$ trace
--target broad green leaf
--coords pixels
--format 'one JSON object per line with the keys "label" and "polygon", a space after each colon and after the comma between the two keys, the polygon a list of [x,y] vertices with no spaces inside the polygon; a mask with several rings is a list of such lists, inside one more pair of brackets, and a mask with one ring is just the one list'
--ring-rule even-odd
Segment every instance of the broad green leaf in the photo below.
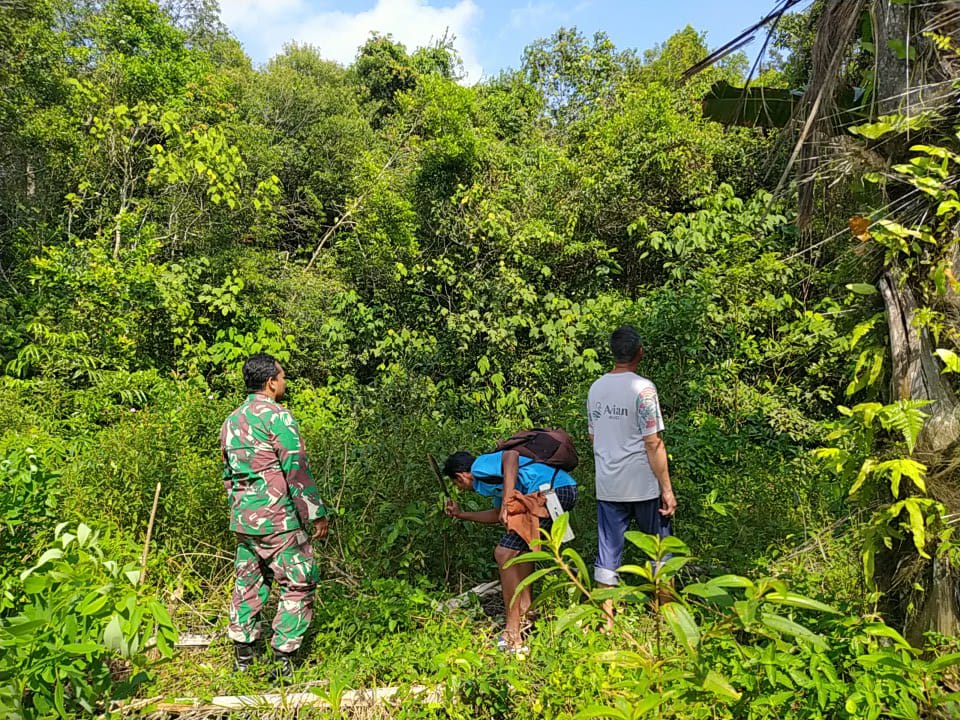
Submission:
{"label": "broad green leaf", "polygon": [[939,672],[949,667],[960,665],[960,652],[940,656],[931,662],[928,667],[929,671],[934,672]]}
{"label": "broad green leaf", "polygon": [[888,122],[876,122],[849,127],[850,132],[854,134],[860,135],[868,139],[874,140],[886,134],[894,131],[894,127]]}
{"label": "broad green leaf", "polygon": [[63,551],[56,548],[50,548],[43,553],[33,567],[23,571],[20,575],[21,581],[26,579],[31,574],[40,568],[48,562],[52,560],[63,558]]}
{"label": "broad green leaf", "polygon": [[960,373],[960,357],[953,351],[946,349],[937,349],[935,353],[945,365],[943,372]]}
{"label": "broad green leaf", "polygon": [[650,581],[653,581],[653,572],[649,564],[640,565],[630,564],[629,564],[618,567],[617,572],[621,574],[629,574],[638,576]]}
{"label": "broad green leaf", "polygon": [[677,574],[685,565],[694,559],[687,556],[673,556],[662,564],[658,569],[656,574],[660,578],[670,578]]}
{"label": "broad green leaf", "polygon": [[570,519],[570,515],[568,512],[564,512],[554,521],[550,530],[550,534],[552,542],[556,547],[560,546],[563,538],[569,526]]}
{"label": "broad green leaf", "polygon": [[870,403],[860,403],[851,408],[851,412],[855,414],[862,414],[864,424],[869,427],[877,415],[882,411],[884,407],[881,403],[872,402]]}
{"label": "broad green leaf", "polygon": [[705,690],[711,692],[716,695],[737,701],[741,698],[742,694],[733,688],[729,681],[714,670],[709,670],[701,686]]}
{"label": "broad green leaf", "polygon": [[871,458],[866,458],[861,466],[857,476],[848,493],[848,497],[854,496],[861,488],[866,480],[873,471],[876,464],[875,460]]}
{"label": "broad green leaf", "polygon": [[112,651],[124,654],[125,642],[121,626],[119,615],[113,615],[104,630],[103,635],[103,644]]}
{"label": "broad green leaf", "polygon": [[734,588],[747,589],[755,586],[752,581],[742,576],[727,574],[710,579],[706,584],[711,587],[728,588]]}
{"label": "broad green leaf", "polygon": [[657,551],[658,539],[657,537],[636,531],[629,531],[624,534],[626,539],[646,554],[650,559],[657,559]]}
{"label": "broad green leaf", "polygon": [[797,102],[803,96],[800,91],[751,86],[745,88],[732,86],[727,81],[717,81],[711,88],[708,94],[702,99],[703,115],[708,119],[727,125],[740,125],[750,127],[785,127],[792,116]]}
{"label": "broad green leaf", "polygon": [[793,592],[771,592],[763,596],[764,600],[781,605],[785,605],[820,612],[834,614],[839,614],[839,611],[824,603]]}
{"label": "broad green leaf", "polygon": [[[881,667],[890,668],[905,674],[909,674],[912,670],[910,664],[904,661],[900,654],[900,651],[887,649],[872,653],[868,653],[857,656],[856,661],[862,666],[866,668],[876,668]],[[896,681],[894,677],[890,677],[889,680]]]}
{"label": "broad green leaf", "polygon": [[[799,90],[757,86],[737,87],[722,80],[715,83],[701,101],[703,117],[727,125],[739,125],[749,127],[783,128],[788,124],[803,93]],[[845,125],[861,119],[863,114],[860,109],[865,91],[861,88],[846,86],[837,95],[836,102],[841,120]]]}
{"label": "broad green leaf", "polygon": [[917,550],[921,557],[927,558],[931,557],[925,551],[925,524],[923,514],[918,502],[916,498],[908,498],[903,504],[908,513],[910,530]]}
{"label": "broad green leaf", "polygon": [[864,626],[864,633],[871,636],[878,637],[885,637],[893,640],[902,647],[908,649],[911,647],[898,631],[883,623],[869,623]]}
{"label": "broad green leaf", "polygon": [[14,637],[22,637],[31,634],[35,631],[43,627],[46,623],[41,620],[27,620],[21,616],[12,618],[0,627],[4,632]]}
{"label": "broad green leaf", "polygon": [[910,151],[915,152],[921,152],[936,158],[948,160],[955,162],[960,163],[960,156],[943,147],[919,144],[909,147]]}
{"label": "broad green leaf", "polygon": [[850,340],[850,347],[852,348],[856,346],[862,338],[874,328],[878,320],[882,319],[882,315],[878,314],[867,320],[858,324],[851,333]]}
{"label": "broad green leaf", "polygon": [[916,51],[917,49],[915,44],[908,45],[904,39],[900,38],[887,39],[887,46],[896,56],[900,60],[908,60],[912,61],[916,59]]}
{"label": "broad green leaf", "polygon": [[846,289],[856,294],[863,295],[873,295],[878,293],[877,289],[874,285],[863,283],[852,283],[845,285]]}
{"label": "broad green leaf", "polygon": [[102,646],[95,642],[91,641],[87,641],[85,642],[64,644],[61,649],[65,652],[72,654],[84,655],[97,652],[103,649]]}
{"label": "broad green leaf", "polygon": [[733,601],[733,597],[728,593],[722,589],[717,587],[712,587],[705,583],[696,583],[684,586],[682,591],[684,595],[693,595],[724,606],[728,605]]}
{"label": "broad green leaf", "polygon": [[77,607],[77,611],[83,616],[89,616],[94,615],[98,612],[105,606],[109,599],[108,595],[97,592],[93,592],[88,595],[81,604]]}
{"label": "broad green leaf", "polygon": [[572,548],[567,547],[561,553],[561,557],[568,559],[576,566],[578,576],[582,582],[588,583],[591,576],[584,561],[579,553]]}
{"label": "broad green leaf", "polygon": [[860,135],[869,139],[877,139],[891,132],[901,133],[906,131],[919,129],[930,125],[930,113],[917,113],[909,116],[897,114],[878,116],[877,122],[850,127],[850,132]]}
{"label": "broad green leaf", "polygon": [[876,549],[870,544],[865,544],[864,549],[861,555],[863,563],[864,573],[864,578],[867,586],[871,589],[875,589],[875,559]]}
{"label": "broad green leaf", "polygon": [[807,628],[785,617],[772,613],[764,612],[761,617],[762,624],[771,629],[781,634],[796,637],[808,641],[818,649],[823,651],[827,650],[828,646],[823,637],[813,632]]}
{"label": "broad green leaf", "polygon": [[597,662],[609,664],[615,664],[623,667],[634,668],[648,668],[651,664],[651,660],[638,653],[624,650],[615,650],[598,653],[593,657]]}
{"label": "broad green leaf", "polygon": [[43,593],[47,591],[51,583],[47,575],[35,574],[26,578],[23,582],[23,590],[28,595],[33,595]]}
{"label": "broad green leaf", "polygon": [[550,561],[554,559],[554,557],[551,553],[544,551],[531,551],[520,555],[511,559],[503,566],[507,568],[520,563],[524,563],[542,561]]}
{"label": "broad green leaf", "polygon": [[889,472],[891,481],[891,491],[895,499],[899,497],[901,478],[905,475],[910,478],[921,492],[926,492],[924,477],[926,466],[907,457],[878,463],[873,470],[878,473]]}
{"label": "broad green leaf", "polygon": [[670,534],[669,536],[662,538],[660,542],[661,551],[667,553],[677,555],[689,555],[689,547],[678,537]]}
{"label": "broad green leaf", "polygon": [[521,580],[518,584],[513,597],[513,602],[517,601],[522,590],[528,587],[542,577],[558,570],[556,567],[545,567],[537,570],[531,573]]}
{"label": "broad green leaf", "polygon": [[678,641],[687,651],[691,656],[695,655],[700,639],[700,631],[695,620],[687,608],[677,602],[671,602],[661,606],[660,611]]}

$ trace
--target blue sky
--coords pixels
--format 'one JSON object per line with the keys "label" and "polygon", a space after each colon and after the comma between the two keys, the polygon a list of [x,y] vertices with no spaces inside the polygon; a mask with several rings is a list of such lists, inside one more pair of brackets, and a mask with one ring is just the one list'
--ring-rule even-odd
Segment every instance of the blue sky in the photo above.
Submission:
{"label": "blue sky", "polygon": [[221,0],[221,17],[255,62],[261,65],[291,41],[313,44],[328,58],[348,65],[371,31],[391,34],[410,48],[426,45],[448,32],[456,37],[455,45],[461,55],[469,83],[497,74],[501,69],[520,66],[524,46],[562,27],[575,26],[587,36],[600,29],[608,34],[618,48],[648,49],[688,24],[706,33],[710,48],[723,44],[775,8],[778,0],[673,0],[636,0],[632,2],[604,0],[358,0]]}

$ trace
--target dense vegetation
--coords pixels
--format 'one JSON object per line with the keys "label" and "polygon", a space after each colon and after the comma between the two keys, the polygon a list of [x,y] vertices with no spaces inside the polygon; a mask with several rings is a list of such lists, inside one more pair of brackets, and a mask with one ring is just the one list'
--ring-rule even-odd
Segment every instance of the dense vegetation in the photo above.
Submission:
{"label": "dense vegetation", "polygon": [[[923,423],[921,404],[888,395],[884,307],[873,282],[894,261],[927,283],[925,326],[936,332],[941,359],[957,372],[955,321],[930,298],[958,290],[953,273],[956,141],[951,124],[888,181],[926,192],[942,224],[918,229],[892,222],[847,234],[846,221],[884,207],[894,191],[854,177],[819,199],[815,220],[801,223],[789,193],[771,194],[789,153],[785,132],[721,125],[702,116],[700,101],[718,79],[742,85],[747,61],[737,54],[685,81],[681,73],[708,52],[692,27],[641,54],[565,28],[529,47],[519,68],[469,88],[458,82],[458,58],[446,44],[410,52],[388,36],[372,35],[348,68],[323,60],[315,48],[294,45],[255,69],[207,0],[37,0],[0,9],[0,717],[38,717],[109,712],[111,699],[263,693],[267,679],[234,675],[224,631],[233,546],[219,474],[218,428],[242,397],[238,366],[251,351],[270,351],[288,368],[290,406],[303,428],[322,495],[336,514],[329,539],[319,550],[324,580],[300,682],[328,680],[315,691],[335,705],[347,687],[439,685],[440,701],[425,705],[412,696],[390,713],[423,717],[641,717],[948,717],[957,711],[956,638],[933,635],[909,645],[898,632],[917,597],[873,582],[885,551],[915,546],[908,591],[931,564],[956,557],[947,505],[925,497],[924,467],[911,457]],[[451,610],[442,601],[494,576],[494,530],[447,520],[425,455],[490,448],[496,439],[528,425],[559,425],[573,433],[586,460],[575,473],[583,491],[572,548],[543,563],[537,591],[546,598],[525,664],[493,650],[494,628],[477,603]],[[592,476],[583,405],[588,386],[609,364],[605,343],[611,329],[627,321],[642,330],[647,351],[642,371],[658,385],[679,509],[672,546],[634,536],[635,581],[622,591],[617,631],[603,636],[588,573],[573,571],[595,548]],[[787,88],[810,78],[808,16],[795,16],[778,35],[781,60],[763,82]],[[174,651],[177,630],[216,638],[203,652]],[[160,503],[143,578],[139,563],[157,483]],[[649,612],[649,599],[675,575],[677,601]],[[909,130],[889,119],[860,132],[869,139]],[[657,577],[645,577],[644,557],[676,553]],[[852,76],[868,66],[862,57],[843,70]]]}

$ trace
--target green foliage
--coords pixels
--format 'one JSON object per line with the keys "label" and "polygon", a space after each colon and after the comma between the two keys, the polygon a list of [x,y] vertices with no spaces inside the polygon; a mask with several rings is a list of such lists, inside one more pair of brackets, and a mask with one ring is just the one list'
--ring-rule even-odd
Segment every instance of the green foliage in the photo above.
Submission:
{"label": "green foliage", "polygon": [[148,671],[159,661],[148,656],[153,651],[161,660],[172,656],[176,632],[162,603],[138,593],[139,573],[135,566],[108,559],[101,547],[99,532],[82,523],[75,526],[62,523],[57,527],[55,544],[40,556],[37,563],[20,574],[23,602],[14,604],[15,612],[0,616],[0,706],[17,717],[65,717],[77,714],[95,714],[110,697],[124,697],[149,678]]}
{"label": "green foliage", "polygon": [[559,129],[584,118],[610,100],[621,77],[638,63],[634,53],[618,51],[605,32],[596,32],[590,42],[575,28],[560,28],[549,38],[538,41],[525,49],[522,71],[530,83],[537,88],[545,101],[549,121]]}
{"label": "green foliage", "polygon": [[[609,617],[622,648],[595,653],[591,661],[607,669],[616,683],[616,703],[585,706],[576,717],[633,718],[654,710],[667,717],[705,717],[798,718],[843,716],[880,717],[947,716],[956,700],[938,684],[950,667],[960,663],[960,653],[930,660],[909,645],[897,631],[873,617],[844,616],[825,602],[792,591],[785,582],[769,578],[753,580],[737,575],[723,575],[675,588],[676,578],[690,558],[684,542],[628,532],[627,539],[645,553],[649,563],[621,567],[619,572],[639,579],[639,584],[610,589],[592,589],[577,552],[561,548],[560,533],[547,538],[548,549],[518,557],[515,563],[550,559],[551,565],[537,573],[562,575],[566,580],[553,587],[553,595],[574,600],[557,618],[557,630],[571,632],[608,612],[602,603],[617,602],[623,609]],[[638,605],[654,613],[653,648],[638,640],[631,631],[630,617]]]}
{"label": "green foliage", "polygon": [[[854,271],[846,247],[813,258],[788,205],[760,189],[776,134],[724,128],[701,117],[700,98],[715,80],[741,81],[742,55],[683,85],[681,71],[707,51],[702,35],[688,27],[646,53],[615,48],[608,37],[562,30],[528,48],[521,68],[468,88],[456,82],[459,62],[447,40],[410,52],[388,36],[373,35],[349,69],[324,60],[316,48],[292,45],[257,70],[219,26],[211,2],[48,1],[0,14],[0,148],[10,170],[0,177],[0,519],[0,643],[13,642],[7,627],[33,612],[76,632],[69,641],[31,624],[0,657],[3,692],[27,712],[102,712],[107,698],[130,692],[154,627],[158,644],[170,642],[169,625],[152,597],[75,530],[53,537],[57,519],[110,527],[126,557],[144,538],[154,488],[162,485],[148,575],[178,616],[208,626],[222,618],[229,550],[217,439],[220,422],[243,397],[237,367],[252,352],[267,351],[282,359],[290,379],[287,403],[300,422],[320,490],[335,516],[330,540],[316,548],[327,575],[308,654],[322,658],[330,700],[359,685],[443,683],[442,707],[402,706],[418,717],[573,717],[577,712],[692,717],[910,716],[909,703],[931,709],[944,665],[925,664],[872,622],[829,613],[821,603],[841,586],[846,614],[866,605],[851,550],[798,591],[770,577],[693,578],[686,545],[631,536],[624,574],[637,584],[604,591],[589,587],[583,560],[595,543],[591,466],[582,405],[587,387],[608,366],[607,337],[621,323],[637,325],[648,349],[641,371],[658,385],[681,512],[676,523],[703,564],[745,573],[798,543],[829,543],[814,530],[834,522],[860,472],[858,495],[880,490],[895,497],[865,530],[871,547],[905,544],[929,555],[947,552],[940,507],[913,491],[929,479],[917,460],[878,446],[916,440],[923,413],[918,405],[888,406],[879,397],[887,370],[875,278]],[[576,542],[545,556],[533,576],[544,610],[525,667],[493,651],[494,626],[477,604],[455,613],[440,601],[495,574],[490,528],[450,526],[425,459],[461,448],[484,452],[518,425],[568,427],[582,450]],[[924,272],[941,300],[957,289],[950,265],[954,149],[929,142],[893,172],[935,203],[923,225],[874,223],[867,234],[891,259]],[[263,679],[233,677],[224,644],[199,663],[184,658],[145,693],[249,692]],[[812,458],[844,386],[857,398],[834,450],[847,479],[837,484]],[[936,338],[947,367],[955,365],[950,309],[930,302],[916,317]],[[592,633],[607,598],[621,605],[613,637]],[[125,652],[135,667],[130,682],[110,676]],[[61,555],[29,570],[52,537]],[[8,671],[16,661],[28,670],[29,688]],[[900,686],[878,668],[902,667]],[[658,593],[674,600],[645,615]]]}
{"label": "green foliage", "polygon": [[58,506],[60,502],[59,472],[52,471],[47,467],[49,460],[32,447],[5,435],[0,443],[3,458],[0,462],[0,555],[0,583],[4,579],[4,575],[32,557],[38,543],[52,528],[53,522],[58,516]]}

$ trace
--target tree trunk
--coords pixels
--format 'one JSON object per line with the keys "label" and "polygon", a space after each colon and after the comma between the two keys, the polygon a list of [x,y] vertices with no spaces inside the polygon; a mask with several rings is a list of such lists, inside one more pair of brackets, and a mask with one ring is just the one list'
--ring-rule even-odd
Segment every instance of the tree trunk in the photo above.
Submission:
{"label": "tree trunk", "polygon": [[915,328],[913,322],[918,306],[910,288],[897,280],[893,271],[888,271],[881,277],[880,288],[887,312],[892,366],[891,397],[900,400],[931,400],[931,404],[924,409],[929,415],[917,443],[917,454],[934,458],[960,439],[960,404],[952,387],[941,371],[934,354],[935,348],[928,330]]}
{"label": "tree trunk", "polygon": [[[960,439],[960,406],[953,388],[941,372],[933,353],[935,349],[928,329],[917,329],[913,322],[918,307],[913,292],[905,283],[898,282],[895,271],[889,270],[881,277],[880,288],[887,311],[892,366],[891,397],[903,400],[929,400],[933,402],[924,409],[929,414],[917,442],[916,457],[934,471],[946,466],[946,470],[928,478],[928,489],[934,497],[949,506],[955,493],[955,463],[949,462]],[[918,611],[907,619],[905,631],[909,640],[919,646],[923,644],[923,632],[933,631],[946,635],[956,635],[960,629],[960,613],[957,606],[956,595],[960,574],[944,560],[936,559],[930,565],[924,592],[918,604]],[[934,477],[942,478],[934,483]]]}

